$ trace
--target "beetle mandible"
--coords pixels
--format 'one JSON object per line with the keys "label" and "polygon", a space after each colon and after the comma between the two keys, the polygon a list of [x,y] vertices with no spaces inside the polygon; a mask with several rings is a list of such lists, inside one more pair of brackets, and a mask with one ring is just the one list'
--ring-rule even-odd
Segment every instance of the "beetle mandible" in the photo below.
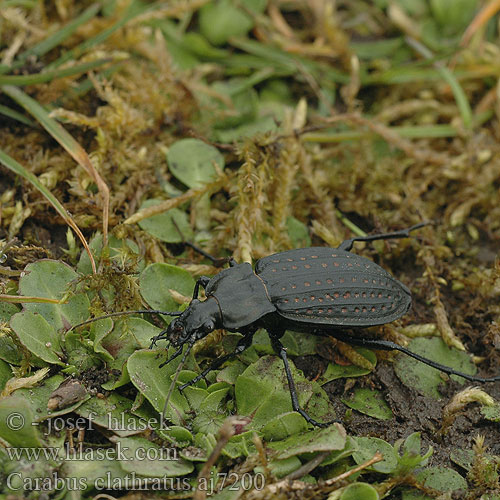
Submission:
{"label": "beetle mandible", "polygon": [[[363,328],[389,323],[404,315],[411,305],[411,291],[381,267],[366,258],[350,253],[354,242],[406,238],[410,236],[410,232],[422,227],[427,223],[420,223],[404,230],[348,239],[335,248],[314,247],[285,251],[257,260],[254,271],[249,263],[238,264],[234,259],[217,259],[189,242],[184,242],[216,263],[228,262],[230,266],[211,278],[204,276],[197,279],[192,300],[184,312],[163,313],[176,316],[165,331],[152,338],[152,348],[158,340],[167,339],[177,350],[162,366],[182,354],[184,345],[188,345],[184,358],[195,342],[219,327],[243,334],[234,351],[218,358],[199,375],[179,387],[180,391],[205,377],[209,371],[216,369],[229,359],[241,353],[251,345],[253,336],[258,328],[264,328],[268,334],[275,353],[282,359],[287,377],[293,409],[299,413],[312,425],[322,427],[338,421],[324,423],[314,420],[300,406],[286,351],[280,340],[286,330],[306,332],[316,335],[330,335],[348,344],[384,350],[397,350],[443,372],[482,382],[500,380],[500,377],[486,378],[468,375],[423,357],[393,342],[359,336],[357,332],[343,333],[342,328]],[[206,299],[202,302],[198,298],[200,286],[205,289]]]}

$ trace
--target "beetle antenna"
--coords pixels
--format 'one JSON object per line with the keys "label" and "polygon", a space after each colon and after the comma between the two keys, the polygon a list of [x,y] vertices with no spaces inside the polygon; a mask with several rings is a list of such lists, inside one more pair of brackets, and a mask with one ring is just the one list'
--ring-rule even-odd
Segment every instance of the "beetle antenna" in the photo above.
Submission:
{"label": "beetle antenna", "polygon": [[344,342],[354,345],[381,350],[395,350],[403,353],[429,366],[447,374],[459,376],[467,380],[474,382],[491,382],[500,381],[500,376],[489,377],[489,378],[475,375],[471,375],[454,369],[450,367],[431,360],[425,357],[411,351],[407,348],[393,342],[379,339],[373,339],[362,337],[353,337],[341,332],[336,332],[332,336]]}
{"label": "beetle antenna", "polygon": [[[196,339],[192,338],[194,339],[190,339],[188,346],[176,370],[168,391],[164,405],[161,417],[162,422],[165,420],[168,404],[174,389],[175,389],[178,378],[186,359],[194,344]],[[178,350],[174,355],[165,362],[160,367],[165,365],[173,359],[178,356]],[[182,351],[183,346],[181,346],[180,351]]]}
{"label": "beetle antenna", "polygon": [[86,325],[99,320],[117,316],[133,314],[147,314],[145,313],[173,316],[178,316],[183,313],[180,311],[170,311],[172,312],[167,311],[153,310],[145,309],[147,310],[140,310],[126,311],[110,313],[105,315],[90,319],[75,325],[70,328],[68,332],[79,327]]}
{"label": "beetle antenna", "polygon": [[172,222],[181,237],[183,244],[191,248],[206,258],[212,261],[213,265],[216,267],[220,267],[227,263],[231,262],[233,260],[232,257],[226,258],[228,257],[224,257],[218,258],[213,256],[191,242],[187,241],[184,236],[177,224],[175,220],[172,218]]}

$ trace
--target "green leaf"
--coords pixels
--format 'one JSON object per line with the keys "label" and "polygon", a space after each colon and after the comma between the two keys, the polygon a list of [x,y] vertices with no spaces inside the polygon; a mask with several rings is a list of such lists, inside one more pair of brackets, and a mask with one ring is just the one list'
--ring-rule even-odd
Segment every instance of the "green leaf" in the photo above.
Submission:
{"label": "green leaf", "polygon": [[180,447],[192,443],[194,438],[192,433],[187,429],[183,427],[179,426],[171,426],[167,429],[159,429],[157,432],[163,437],[174,444]]}
{"label": "green leaf", "polygon": [[342,398],[342,402],[351,408],[370,416],[376,418],[383,420],[390,420],[393,416],[392,411],[383,398],[382,394],[378,391],[364,388],[357,388],[349,399]]}
{"label": "green leaf", "polygon": [[[302,464],[298,457],[293,456],[286,459],[276,460],[271,460],[268,464],[269,469],[276,478],[281,478],[293,472],[299,468]],[[254,471],[257,475],[257,473],[263,474],[266,472],[262,466],[254,467]]]}
{"label": "green leaf", "polygon": [[402,439],[396,441],[394,448],[398,458],[398,466],[395,473],[402,476],[411,473],[415,468],[427,465],[428,460],[433,453],[433,449],[431,445],[425,454],[422,455],[421,446],[421,436],[419,432],[414,432],[403,441]]}
{"label": "green leaf", "polygon": [[[253,20],[243,9],[237,8],[232,0],[220,0],[216,2],[209,2],[202,7],[199,12],[199,21],[201,33],[214,45],[221,45],[225,43],[232,37],[237,37],[246,35],[254,24]],[[251,4],[258,13],[262,11],[262,3],[265,7],[265,2],[255,0],[250,2],[248,0],[243,4]]]}
{"label": "green leaf", "polygon": [[457,33],[463,30],[473,19],[474,15],[477,10],[478,4],[477,0],[431,0],[429,2],[434,19],[444,28],[446,33]]}
{"label": "green leaf", "polygon": [[[26,265],[25,273],[19,280],[19,291],[21,295],[60,299],[68,292],[68,284],[77,279],[78,275],[72,268],[60,261],[45,259]],[[41,314],[56,331],[62,328],[67,329],[88,319],[90,303],[88,297],[82,293],[70,297],[67,303],[63,304],[24,303],[24,310]]]}
{"label": "green leaf", "polygon": [[466,449],[458,448],[453,450],[450,454],[450,460],[461,467],[467,471],[470,471],[473,465],[475,457],[475,452],[471,449]]}
{"label": "green leaf", "polygon": [[257,93],[253,88],[252,76],[248,78],[237,78],[224,82],[217,82],[213,84],[213,91],[218,94],[225,95],[230,102],[229,107],[226,103],[219,100],[210,102],[219,110],[220,117],[215,124],[215,129],[229,129],[234,132],[235,128],[250,124],[257,118],[258,106],[258,97]]}
{"label": "green leaf", "polygon": [[[166,358],[167,354],[166,352],[159,356],[157,352],[149,350],[139,350],[130,356],[127,365],[128,371],[131,381],[153,406],[158,413],[162,413],[166,398],[169,391],[172,376],[180,362],[180,357],[178,357],[162,368],[158,367]],[[173,390],[167,411],[168,418],[176,425],[181,425],[187,414],[190,408],[184,396],[177,390]]]}
{"label": "green leaf", "polygon": [[[354,365],[340,365],[332,363],[329,363],[326,370],[320,378],[318,382],[323,383],[341,378],[347,378],[363,376],[371,372],[372,370]],[[374,352],[366,348],[354,347],[355,351],[364,357],[374,366],[376,366],[377,360],[376,356]]]}
{"label": "green leaf", "polygon": [[334,424],[324,428],[318,428],[308,432],[293,435],[284,440],[268,443],[269,447],[277,452],[276,458],[283,459],[302,454],[307,453],[342,450],[346,444],[346,433],[344,428],[338,424]]}
{"label": "green leaf", "polygon": [[430,467],[418,473],[417,478],[420,481],[427,487],[435,489],[443,492],[456,490],[460,489],[467,490],[467,482],[459,473],[452,469],[445,467]]}
{"label": "green leaf", "polygon": [[[136,243],[131,240],[119,239],[112,235],[108,235],[108,248],[109,254],[108,258],[121,268],[125,265],[132,266],[139,256],[139,249]],[[91,240],[89,244],[90,249],[95,259],[96,263],[99,263],[102,255],[102,234],[97,232]],[[92,269],[88,254],[85,252],[81,254],[77,267],[77,271],[82,274],[87,275],[92,274]]]}
{"label": "green leaf", "polygon": [[345,447],[341,450],[333,451],[322,461],[321,466],[325,467],[324,466],[336,463],[342,460],[347,457],[350,457],[357,448],[355,440],[349,436],[346,437],[346,443]]}
{"label": "green leaf", "polygon": [[307,226],[293,216],[288,216],[286,222],[289,236],[291,241],[294,248],[303,248],[311,246],[311,240]]}
{"label": "green leaf", "polygon": [[234,460],[238,459],[240,457],[247,457],[251,455],[255,455],[257,451],[254,442],[253,444],[254,435],[253,431],[250,430],[245,432],[232,436],[227,444],[223,449],[222,454]]}
{"label": "green leaf", "polygon": [[[253,415],[252,426],[258,430],[273,418],[284,413],[289,413],[292,409],[288,384],[281,360],[273,356],[263,356],[255,363],[251,365],[241,374],[236,383],[235,388],[236,406],[240,415]],[[290,367],[297,389],[299,403],[313,418],[329,420],[334,418],[334,413],[326,393],[321,389],[317,383],[308,381],[291,363]]]}
{"label": "green leaf", "polygon": [[103,385],[104,389],[113,389],[122,386],[130,381],[127,369],[127,362],[129,358],[136,350],[140,349],[149,348],[151,342],[151,338],[157,335],[161,330],[150,323],[140,318],[129,318],[131,317],[116,321],[113,330],[102,339],[101,346],[113,358],[108,363],[108,367],[116,373],[121,373]]}
{"label": "green leaf", "polygon": [[[173,208],[167,211],[142,220],[138,222],[139,226],[145,231],[160,240],[169,243],[179,243],[183,241],[180,231],[186,240],[193,240],[193,232],[186,213],[176,208]],[[146,201],[141,205],[141,209],[156,205],[163,201],[152,199]],[[174,221],[177,226],[175,228]]]}
{"label": "green leaf", "polygon": [[286,413],[276,416],[263,426],[261,430],[264,440],[268,441],[285,439],[286,437],[306,431],[308,427],[305,419],[297,412],[293,411],[293,412]]}
{"label": "green leaf", "polygon": [[9,322],[12,316],[15,314],[20,310],[18,306],[14,304],[9,303],[0,301],[0,322]]}
{"label": "green leaf", "polygon": [[398,457],[393,447],[385,441],[381,439],[373,437],[356,437],[354,439],[358,447],[358,449],[352,455],[355,462],[359,465],[371,459],[378,450],[383,456],[383,461],[374,464],[367,470],[374,470],[381,473],[390,474],[395,470],[398,464]]}
{"label": "green leaf", "polygon": [[379,496],[376,489],[368,483],[360,483],[356,482],[356,483],[351,484],[342,489],[340,496],[340,498],[336,493],[335,497],[331,496],[330,498],[334,498],[340,500],[379,500]]}
{"label": "green leaf", "polygon": [[163,263],[154,263],[149,266],[141,273],[140,280],[140,288],[142,296],[153,309],[169,311],[178,310],[180,305],[173,299],[169,290],[171,289],[175,290],[183,295],[190,297],[193,293],[195,282],[190,273],[179,267]]}
{"label": "green leaf", "polygon": [[0,437],[14,447],[43,447],[43,442],[38,427],[34,424],[35,418],[35,413],[28,401],[21,395],[15,394],[0,400]]}
{"label": "green leaf", "polygon": [[221,171],[224,169],[224,159],[220,152],[214,147],[198,139],[187,138],[177,141],[170,147],[167,153],[167,160],[171,173],[180,181],[191,188],[197,188],[201,187],[205,184],[212,182],[218,177],[214,165],[215,163]]}
{"label": "green leaf", "polygon": [[204,388],[193,386],[188,386],[183,392],[183,394],[187,400],[191,408],[196,409],[201,408],[202,401],[209,395],[208,391]]}
{"label": "green leaf", "polygon": [[31,352],[46,362],[63,366],[66,365],[61,361],[62,351],[60,343],[60,338],[53,326],[49,324],[41,314],[36,313],[29,311],[23,311],[13,316],[10,323],[12,329],[14,330],[22,344]]}
{"label": "green leaf", "polygon": [[225,382],[234,385],[237,379],[246,368],[248,366],[239,360],[235,360],[226,367],[217,373],[217,381]]}
{"label": "green leaf", "polygon": [[0,336],[0,359],[10,364],[15,365],[20,365],[22,361],[23,357],[21,351],[14,341],[9,335]]}
{"label": "green leaf", "polygon": [[91,341],[83,337],[80,333],[73,330],[67,333],[64,338],[64,349],[67,355],[67,365],[73,367],[73,371],[69,372],[72,374],[81,374],[86,371],[100,366],[102,362],[96,354],[94,354]]}
{"label": "green leaf", "polygon": [[52,394],[64,381],[64,377],[58,374],[42,381],[44,383],[33,388],[22,388],[15,391],[14,396],[23,397],[30,406],[35,416],[35,422],[41,422],[48,419],[53,418],[70,413],[80,406],[89,397],[87,396],[73,404],[57,410],[49,410],[47,406],[49,400]]}
{"label": "green leaf", "polygon": [[111,431],[120,437],[124,437],[147,431],[149,429],[156,429],[160,427],[160,420],[159,416],[147,420],[131,413],[133,402],[129,399],[116,393],[110,393],[107,397],[93,397],[85,402],[76,409],[75,413],[84,418],[89,419],[91,426],[95,425]]}
{"label": "green leaf", "polygon": [[258,134],[263,134],[278,130],[278,127],[273,116],[263,116],[251,121],[247,122],[235,127],[231,127],[226,129],[214,130],[213,135],[214,139],[225,143],[238,141],[248,137],[253,137]]}
{"label": "green leaf", "polygon": [[[117,485],[123,485],[127,484],[127,476],[130,481],[130,474],[124,471],[120,463],[117,459],[117,454],[111,449],[96,448],[91,450],[82,460],[67,460],[62,464],[58,476],[72,479],[72,484],[77,484],[79,488],[78,493],[81,493],[80,488],[84,491],[97,489],[102,491],[108,489],[113,490],[117,488]],[[67,495],[65,498],[69,500],[73,498],[77,499],[82,497],[72,497]],[[106,452],[101,456],[97,455],[100,452]]]}
{"label": "green leaf", "polygon": [[201,58],[218,59],[222,59],[230,55],[228,51],[221,49],[213,47],[200,33],[194,32],[188,32],[183,36],[182,41],[183,46],[187,48]]}
{"label": "green leaf", "polygon": [[94,352],[98,354],[102,358],[106,361],[113,361],[114,359],[113,355],[102,345],[103,339],[113,330],[114,326],[113,322],[111,318],[105,318],[100,320],[96,321],[91,324],[91,333],[94,340],[93,343]]}
{"label": "green leaf", "polygon": [[491,406],[481,406],[480,410],[485,419],[495,422],[500,422],[500,406],[499,404],[495,404]]}
{"label": "green leaf", "polygon": [[149,477],[167,477],[184,476],[189,474],[193,471],[194,467],[192,463],[178,457],[175,448],[163,448],[152,442],[142,437],[130,437],[126,438],[112,437],[109,439],[118,446],[122,453],[123,458],[117,457],[123,469],[127,472]]}
{"label": "green leaf", "polygon": [[[438,390],[439,385],[443,383],[443,380],[441,372],[418,361],[403,354],[398,355],[394,364],[396,374],[405,386],[416,389],[421,394],[438,399],[442,397]],[[408,346],[410,350],[434,361],[447,366],[471,375],[476,374],[476,368],[470,359],[467,353],[454,349],[448,348],[441,338],[417,338],[412,340]],[[450,376],[455,380],[463,384],[465,382],[463,378],[455,376]]]}
{"label": "green leaf", "polygon": [[0,394],[4,388],[7,381],[13,377],[13,374],[9,364],[4,361],[0,359]]}
{"label": "green leaf", "polygon": [[[47,478],[52,478],[55,471],[54,462],[48,460],[42,451],[36,459],[35,459],[29,445],[22,445],[18,448],[11,449],[11,454],[14,453],[22,455],[19,459],[15,458],[6,460],[3,469],[1,488],[0,498],[4,499],[17,498],[15,499],[40,497],[30,488],[26,485],[34,485],[36,481],[44,480]],[[45,482],[43,490],[45,495],[49,498],[60,495],[60,491],[56,493],[56,483],[50,480]],[[49,455],[53,450],[47,450]]]}

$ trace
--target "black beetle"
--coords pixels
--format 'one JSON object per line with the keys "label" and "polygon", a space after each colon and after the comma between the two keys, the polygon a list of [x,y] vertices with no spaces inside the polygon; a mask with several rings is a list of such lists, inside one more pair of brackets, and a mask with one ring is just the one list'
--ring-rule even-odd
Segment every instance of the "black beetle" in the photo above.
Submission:
{"label": "black beetle", "polygon": [[[409,233],[425,225],[421,223],[407,229],[394,232],[348,239],[337,248],[315,247],[285,251],[258,260],[254,271],[249,263],[238,264],[232,259],[225,260],[230,266],[211,278],[201,277],[197,280],[190,306],[183,312],[162,313],[175,316],[168,328],[152,339],[152,347],[159,339],[167,339],[177,350],[162,366],[168,363],[182,353],[184,345],[188,345],[184,358],[197,340],[220,328],[243,334],[234,351],[218,358],[205,370],[192,380],[179,387],[181,391],[206,376],[208,372],[221,366],[225,361],[242,352],[251,345],[253,335],[259,327],[268,332],[273,348],[283,361],[288,381],[293,409],[298,412],[310,423],[316,426],[324,426],[336,421],[321,423],[313,419],[300,407],[286,352],[280,340],[286,330],[305,332],[317,335],[330,335],[349,344],[384,350],[397,350],[446,373],[460,376],[472,381],[500,381],[500,377],[484,378],[466,374],[427,359],[393,342],[359,336],[356,330],[352,333],[341,332],[342,328],[364,328],[389,323],[404,315],[411,305],[411,291],[382,268],[366,258],[350,253],[354,242],[402,238],[409,237]],[[190,246],[216,263],[222,262],[186,241]],[[198,298],[200,285],[205,289],[206,299],[202,302]]]}
{"label": "black beetle", "polygon": [[[218,358],[199,375],[179,387],[180,391],[205,377],[210,371],[218,368],[226,361],[248,348],[257,329],[264,328],[268,332],[273,348],[283,361],[290,391],[293,409],[298,412],[311,424],[321,427],[337,421],[322,423],[313,419],[299,406],[296,388],[291,374],[286,351],[280,340],[286,330],[299,331],[324,336],[330,335],[348,344],[383,350],[396,350],[445,373],[460,376],[470,381],[485,382],[500,381],[500,376],[488,378],[470,375],[432,361],[390,341],[362,337],[357,329],[386,324],[404,315],[411,305],[411,291],[381,267],[366,258],[350,253],[354,242],[407,238],[410,232],[427,224],[421,223],[404,230],[348,239],[335,248],[315,247],[285,251],[258,260],[254,271],[249,263],[237,264],[234,259],[217,259],[189,242],[185,243],[218,265],[228,262],[230,266],[212,278],[200,277],[196,282],[192,300],[184,312],[148,310],[117,312],[83,322],[73,328],[107,317],[138,313],[154,313],[176,317],[166,329],[152,339],[152,348],[158,340],[167,339],[177,350],[160,367],[181,355],[185,344],[188,344],[176,376],[194,343],[216,329],[221,328],[243,334],[234,351]],[[206,300],[200,301],[198,297],[200,286],[206,290]],[[165,402],[164,413],[174,386],[173,383]],[[342,328],[354,329],[347,333]]]}

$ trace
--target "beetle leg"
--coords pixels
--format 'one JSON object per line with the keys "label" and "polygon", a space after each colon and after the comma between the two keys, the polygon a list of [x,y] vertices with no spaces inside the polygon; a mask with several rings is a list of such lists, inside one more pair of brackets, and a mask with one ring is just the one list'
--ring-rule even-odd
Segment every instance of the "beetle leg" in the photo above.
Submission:
{"label": "beetle leg", "polygon": [[291,372],[287,356],[286,350],[280,341],[278,336],[276,336],[270,333],[270,337],[272,346],[277,355],[282,359],[284,366],[288,382],[292,403],[293,410],[299,413],[309,423],[318,427],[326,427],[336,422],[341,424],[341,421],[337,419],[324,423],[325,422],[319,422],[310,417],[307,412],[300,407],[296,387]]}
{"label": "beetle leg", "polygon": [[193,294],[193,300],[198,298],[199,291],[200,285],[204,290],[208,284],[210,280],[210,278],[206,276],[200,276],[196,282]]}
{"label": "beetle leg", "polygon": [[180,386],[179,389],[182,392],[185,388],[193,385],[206,376],[209,372],[218,368],[226,361],[241,353],[251,346],[253,338],[253,332],[252,334],[243,336],[239,341],[234,351],[218,358],[213,361],[210,366],[194,378],[186,383]]}
{"label": "beetle leg", "polygon": [[154,349],[152,348],[157,346],[156,345],[157,341],[165,339],[167,339],[167,329],[165,329],[158,334],[151,338],[151,343],[149,349]]}
{"label": "beetle leg", "polygon": [[169,363],[180,355],[182,354],[183,350],[184,344],[179,347],[179,348],[175,353],[164,362],[158,366],[161,368]]}
{"label": "beetle leg", "polygon": [[423,222],[402,230],[388,233],[377,234],[373,235],[355,237],[344,241],[336,248],[344,251],[350,251],[352,248],[354,242],[361,241],[371,241],[387,239],[409,238],[410,234],[409,233],[424,226],[430,224],[427,222]]}
{"label": "beetle leg", "polygon": [[442,364],[433,361],[413,352],[408,349],[393,342],[379,339],[372,339],[360,337],[355,337],[339,332],[335,332],[335,334],[329,334],[340,340],[349,344],[372,348],[380,350],[396,350],[405,354],[425,364],[445,373],[462,377],[470,381],[485,382],[492,382],[500,380],[500,376],[488,378],[476,376],[464,373]]}

